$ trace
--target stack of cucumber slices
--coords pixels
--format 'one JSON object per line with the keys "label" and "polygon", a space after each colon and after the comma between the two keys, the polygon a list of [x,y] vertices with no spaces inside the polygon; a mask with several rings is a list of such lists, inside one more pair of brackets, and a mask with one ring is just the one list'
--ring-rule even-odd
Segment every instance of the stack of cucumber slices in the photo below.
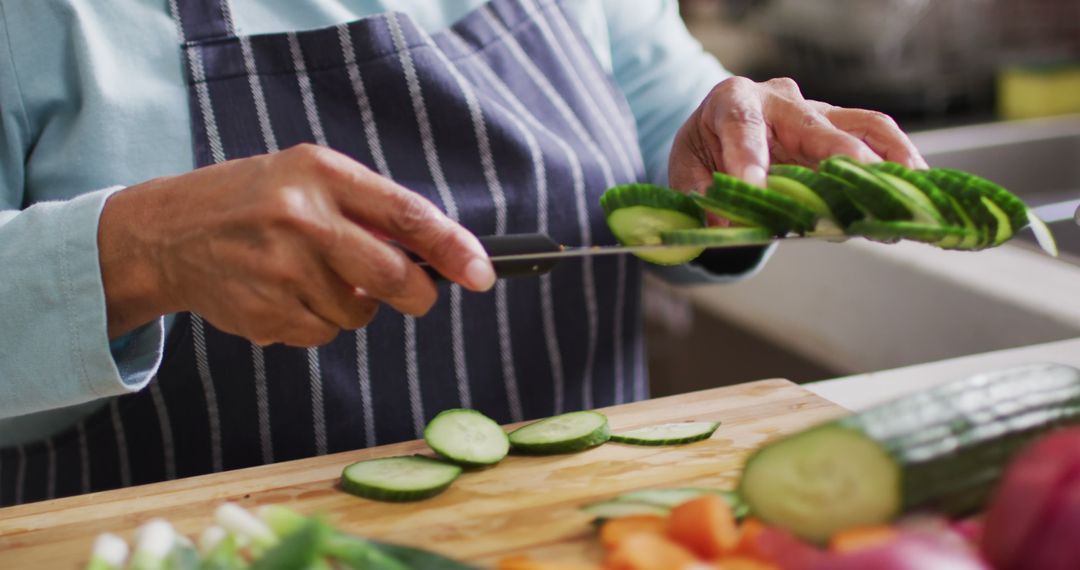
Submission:
{"label": "stack of cucumber slices", "polygon": [[[609,189],[600,200],[613,234],[624,245],[685,245],[640,253],[638,257],[657,264],[672,265],[693,261],[708,246],[732,244],[762,244],[791,234],[824,237],[860,237],[886,243],[908,240],[930,244],[944,249],[973,251],[1000,245],[1030,225],[1044,251],[1056,257],[1057,249],[1049,229],[1019,198],[1001,186],[972,174],[948,168],[913,170],[896,163],[861,164],[843,155],[821,161],[817,170],[795,165],[773,165],[764,189],[719,172],[714,174],[713,184],[702,194],[685,194],[656,185],[630,184]],[[732,227],[706,227],[705,211],[731,221]]]}

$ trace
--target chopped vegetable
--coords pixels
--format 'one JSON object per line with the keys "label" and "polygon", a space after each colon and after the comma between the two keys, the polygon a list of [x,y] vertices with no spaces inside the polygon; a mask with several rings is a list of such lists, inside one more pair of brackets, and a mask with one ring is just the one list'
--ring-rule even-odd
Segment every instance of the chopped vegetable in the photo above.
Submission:
{"label": "chopped vegetable", "polygon": [[424,431],[424,440],[439,455],[460,465],[469,467],[492,465],[502,460],[508,453],[510,445],[507,435],[497,423],[478,411],[465,409],[452,409],[441,412],[428,423]]}
{"label": "chopped vegetable", "polygon": [[691,443],[708,439],[719,428],[720,422],[681,422],[649,426],[622,432],[611,435],[611,441],[619,443],[650,446],[675,445]]}
{"label": "chopped vegetable", "polygon": [[434,459],[418,456],[406,456],[375,459],[357,462],[346,467],[342,475],[342,487],[345,491],[368,499],[399,502],[420,500],[432,497],[445,491],[462,472],[462,467]]}
{"label": "chopped vegetable", "polygon": [[[615,187],[605,192],[601,198],[601,205],[607,216],[607,224],[615,236],[623,245],[657,245],[662,243],[661,233],[668,231],[701,228],[705,225],[704,215],[700,207],[685,194],[663,187],[644,184],[630,184]],[[664,265],[675,265],[685,263],[699,256],[703,248],[697,247],[678,248],[637,253],[638,257],[651,262]]]}
{"label": "chopped vegetable", "polygon": [[662,535],[647,533],[637,533],[629,536],[610,551],[605,562],[605,568],[612,570],[690,570],[701,563],[692,552]]}
{"label": "chopped vegetable", "polygon": [[824,542],[839,531],[853,527],[883,524],[906,512],[930,510],[950,515],[966,514],[980,508],[1009,460],[1020,447],[1053,427],[1080,422],[1080,369],[1049,364],[1025,366],[976,376],[876,406],[870,410],[809,429],[760,448],[747,462],[738,490],[756,516],[814,542]]}
{"label": "chopped vegetable", "polygon": [[659,515],[637,515],[617,518],[605,522],[600,528],[600,540],[605,548],[611,549],[631,535],[639,533],[648,533],[660,535],[665,535],[668,528],[668,517]]}
{"label": "chopped vegetable", "polygon": [[517,429],[510,433],[509,440],[514,451],[518,453],[540,455],[576,452],[591,448],[606,442],[610,439],[607,416],[590,410],[563,414],[537,421]]}
{"label": "chopped vegetable", "polygon": [[129,546],[122,538],[110,533],[104,533],[96,537],[90,559],[85,570],[121,570],[126,563],[129,553]]}
{"label": "chopped vegetable", "polygon": [[895,528],[883,525],[866,527],[856,527],[843,530],[833,535],[830,540],[829,545],[830,550],[837,553],[848,553],[882,545],[896,539],[898,534]]}
{"label": "chopped vegetable", "polygon": [[733,551],[738,541],[737,524],[727,501],[717,495],[706,495],[682,504],[672,509],[668,525],[668,533],[671,538],[705,559],[717,558]]}

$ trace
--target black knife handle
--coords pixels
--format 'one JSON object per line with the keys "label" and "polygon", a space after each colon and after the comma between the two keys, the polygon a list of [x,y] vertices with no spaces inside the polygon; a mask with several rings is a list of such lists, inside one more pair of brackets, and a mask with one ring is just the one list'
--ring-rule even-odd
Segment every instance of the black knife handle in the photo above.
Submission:
{"label": "black knife handle", "polygon": [[[478,239],[490,257],[539,253],[552,253],[561,251],[563,247],[544,234],[518,234],[483,236],[478,236]],[[552,270],[560,259],[554,258],[545,259],[496,261],[492,264],[498,278],[536,276],[544,274]],[[423,262],[422,267],[435,281],[446,280],[435,268]],[[411,259],[418,260],[417,256],[410,254]]]}

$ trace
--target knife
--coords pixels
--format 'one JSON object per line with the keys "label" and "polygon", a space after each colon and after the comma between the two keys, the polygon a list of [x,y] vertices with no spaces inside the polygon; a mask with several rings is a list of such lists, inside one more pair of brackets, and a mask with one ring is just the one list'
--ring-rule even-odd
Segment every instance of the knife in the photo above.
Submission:
{"label": "knife", "polygon": [[[545,234],[514,234],[487,236],[478,236],[478,240],[487,252],[498,277],[503,278],[541,275],[551,271],[558,262],[564,259],[588,256],[630,254],[674,248],[684,248],[689,246],[663,244],[630,246],[618,245],[566,246],[558,243]],[[1033,209],[1034,213],[1048,224],[1073,219],[1080,226],[1080,200],[1070,200],[1063,202],[1045,205]],[[849,236],[794,236],[763,240],[734,242],[704,246],[708,249],[759,247],[781,242],[813,240],[818,241],[844,242]],[[410,253],[410,257],[434,279],[445,280],[428,262]]]}

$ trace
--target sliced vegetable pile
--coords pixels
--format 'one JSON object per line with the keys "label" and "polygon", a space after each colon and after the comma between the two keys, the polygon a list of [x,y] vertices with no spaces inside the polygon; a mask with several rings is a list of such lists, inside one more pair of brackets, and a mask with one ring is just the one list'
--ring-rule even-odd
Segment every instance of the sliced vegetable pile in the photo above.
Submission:
{"label": "sliced vegetable pile", "polygon": [[[839,156],[822,161],[816,171],[796,165],[773,165],[764,189],[719,172],[705,194],[685,194],[663,187],[644,184],[630,184],[609,189],[600,199],[612,232],[623,245],[684,245],[688,247],[644,252],[638,256],[655,263],[669,265],[685,263],[697,257],[705,247],[735,243],[767,243],[770,239],[794,234],[829,237],[852,236],[888,243],[905,240],[927,243],[945,249],[974,251],[1003,244],[1024,228],[1030,225],[1044,251],[1056,257],[1057,249],[1049,229],[1019,198],[997,184],[969,173],[951,169],[912,170],[895,163],[861,164],[847,157]],[[705,211],[731,221],[733,227],[706,227]]]}
{"label": "sliced vegetable pile", "polygon": [[495,466],[512,451],[523,455],[546,455],[579,452],[613,441],[626,444],[654,446],[687,444],[709,438],[719,426],[719,422],[687,422],[663,424],[612,434],[605,415],[591,411],[571,412],[539,420],[519,428],[508,434],[495,422],[476,410],[452,409],[439,413],[425,428],[424,440],[439,457],[405,456],[383,458],[361,461],[347,466],[342,473],[341,490],[367,499],[396,502],[421,500],[436,496],[450,487],[466,468]]}
{"label": "sliced vegetable pile", "polygon": [[259,507],[257,516],[233,503],[224,503],[215,512],[215,524],[202,532],[197,545],[162,519],[151,520],[136,531],[133,551],[120,536],[107,533],[96,538],[87,570],[474,570],[475,568],[423,550],[361,539],[339,532],[320,519],[306,517],[282,506],[270,505]]}

